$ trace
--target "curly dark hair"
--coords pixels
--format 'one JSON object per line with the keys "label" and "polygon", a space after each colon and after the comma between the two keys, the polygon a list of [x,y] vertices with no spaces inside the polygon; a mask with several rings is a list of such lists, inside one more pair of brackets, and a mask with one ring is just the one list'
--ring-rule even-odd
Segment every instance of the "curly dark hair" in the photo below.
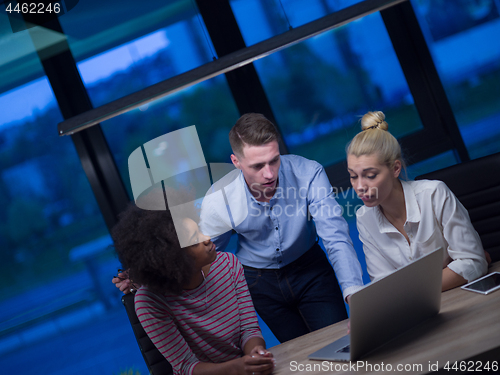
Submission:
{"label": "curly dark hair", "polygon": [[[188,283],[192,274],[194,261],[187,251],[180,246],[170,210],[143,210],[131,203],[119,216],[119,222],[112,230],[112,237],[114,241],[114,247],[120,261],[125,269],[128,269],[130,279],[135,283],[148,286],[151,291],[158,294],[170,293],[177,294],[182,293],[182,286]],[[197,222],[197,217],[189,217]]]}

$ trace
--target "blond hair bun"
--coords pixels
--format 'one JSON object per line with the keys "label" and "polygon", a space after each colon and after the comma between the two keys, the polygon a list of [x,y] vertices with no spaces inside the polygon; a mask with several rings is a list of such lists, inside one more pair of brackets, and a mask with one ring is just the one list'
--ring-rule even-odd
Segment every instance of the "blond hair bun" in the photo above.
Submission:
{"label": "blond hair bun", "polygon": [[384,113],[380,111],[375,111],[366,113],[361,120],[362,131],[355,136],[348,145],[346,151],[348,155],[353,155],[357,157],[364,155],[377,155],[380,163],[392,168],[396,160],[400,160],[404,170],[405,165],[400,145],[396,138],[388,131],[388,125],[385,119]]}
{"label": "blond hair bun", "polygon": [[364,115],[361,120],[361,127],[362,131],[373,129],[379,129],[383,130],[388,131],[388,124],[385,120],[385,116],[383,112],[379,111],[369,112]]}

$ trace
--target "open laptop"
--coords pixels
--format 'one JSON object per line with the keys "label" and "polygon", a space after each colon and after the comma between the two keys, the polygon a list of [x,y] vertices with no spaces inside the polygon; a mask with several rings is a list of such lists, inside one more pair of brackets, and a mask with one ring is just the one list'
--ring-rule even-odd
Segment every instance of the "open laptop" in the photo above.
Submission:
{"label": "open laptop", "polygon": [[443,255],[443,249],[440,248],[426,255],[382,278],[374,281],[361,290],[350,296],[350,334],[309,355],[308,359],[335,361],[351,361],[356,360],[394,338],[428,318],[438,313],[440,309]]}

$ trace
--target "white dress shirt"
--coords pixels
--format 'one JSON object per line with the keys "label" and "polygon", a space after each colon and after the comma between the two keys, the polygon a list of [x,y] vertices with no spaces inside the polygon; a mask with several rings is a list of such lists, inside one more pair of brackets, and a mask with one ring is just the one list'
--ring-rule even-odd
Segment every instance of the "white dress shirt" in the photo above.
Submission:
{"label": "white dress shirt", "polygon": [[487,273],[487,264],[480,238],[471,223],[467,211],[445,184],[441,181],[421,180],[419,181],[401,181],[406,207],[406,220],[404,227],[410,242],[391,224],[381,211],[379,206],[373,207],[362,206],[357,212],[357,224],[360,238],[362,242],[366,260],[368,272],[372,280],[382,277],[424,255],[440,247],[445,248],[443,263],[443,268],[447,267],[467,280],[471,281]]}

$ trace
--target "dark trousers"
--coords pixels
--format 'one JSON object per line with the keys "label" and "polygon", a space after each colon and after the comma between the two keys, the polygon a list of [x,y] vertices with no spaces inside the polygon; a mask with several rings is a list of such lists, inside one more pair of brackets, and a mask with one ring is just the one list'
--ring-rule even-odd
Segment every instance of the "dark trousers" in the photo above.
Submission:
{"label": "dark trousers", "polygon": [[319,245],[315,245],[298,259],[285,267],[277,270],[259,269],[244,266],[244,270],[246,279],[256,311],[268,326],[279,341],[283,342],[346,319],[347,315],[342,294],[333,270],[325,254]]}

